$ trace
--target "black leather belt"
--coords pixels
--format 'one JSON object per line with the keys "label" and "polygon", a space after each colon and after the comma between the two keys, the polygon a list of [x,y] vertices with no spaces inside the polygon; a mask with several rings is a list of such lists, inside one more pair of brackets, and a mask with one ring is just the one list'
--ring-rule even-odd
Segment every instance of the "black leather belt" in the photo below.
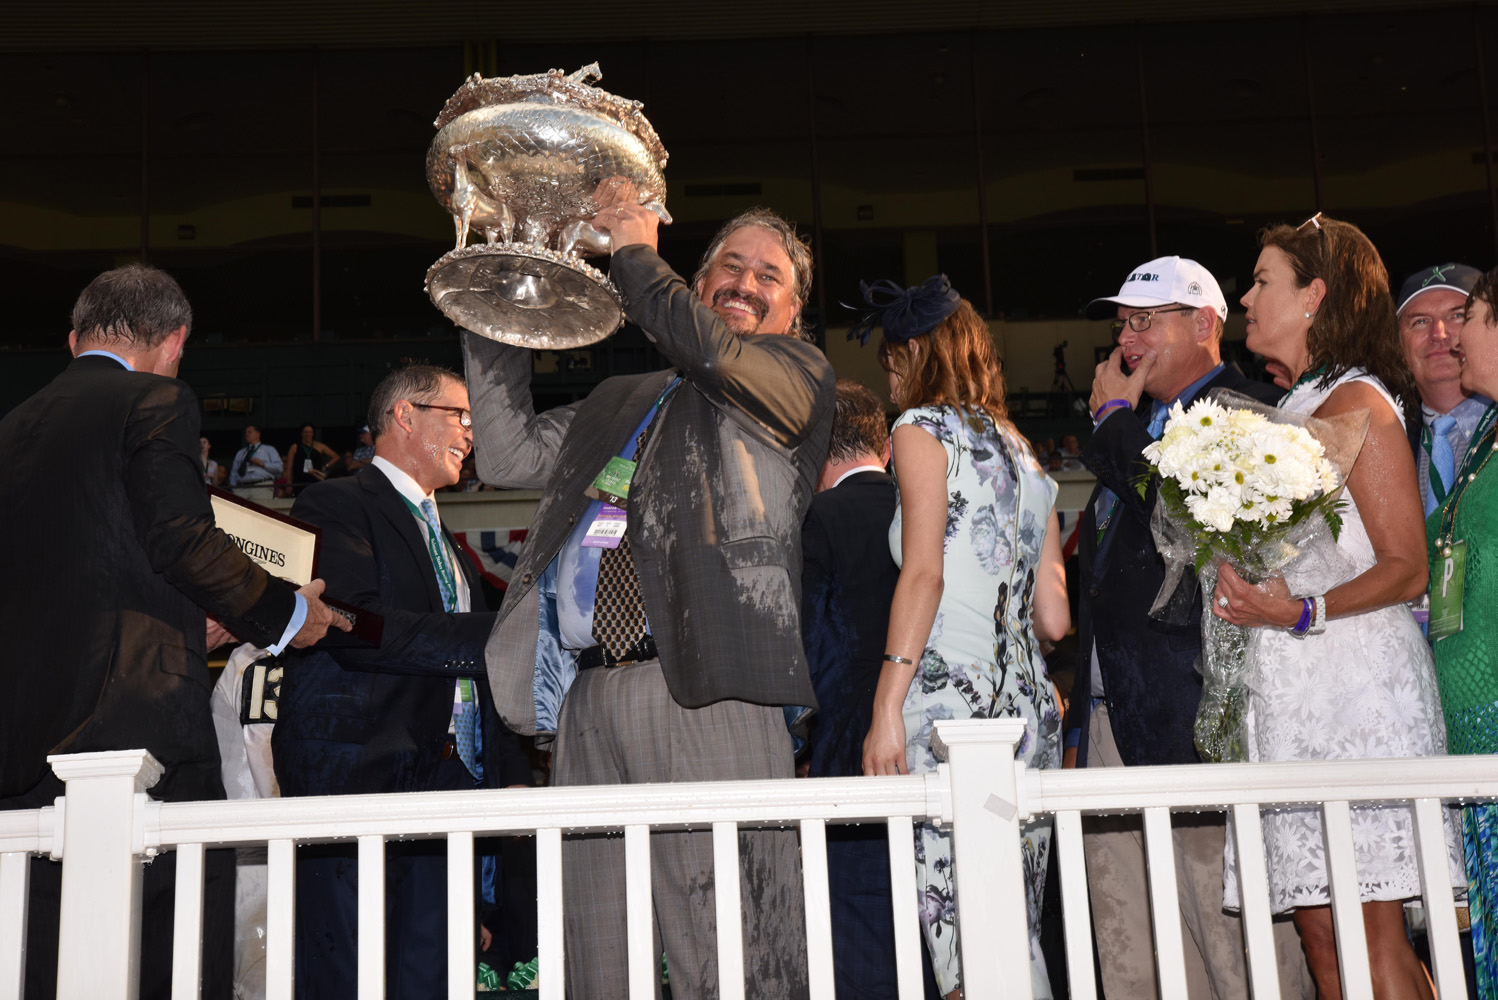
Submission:
{"label": "black leather belt", "polygon": [[597,645],[581,650],[578,655],[577,668],[583,670],[599,667],[613,667],[624,666],[658,658],[657,648],[652,635],[647,634],[630,647],[618,658],[613,657],[602,645]]}

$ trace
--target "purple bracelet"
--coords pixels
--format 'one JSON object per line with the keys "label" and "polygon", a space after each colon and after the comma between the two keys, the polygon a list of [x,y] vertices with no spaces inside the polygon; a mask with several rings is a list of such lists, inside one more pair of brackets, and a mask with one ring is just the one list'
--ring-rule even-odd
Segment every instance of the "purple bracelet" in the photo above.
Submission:
{"label": "purple bracelet", "polygon": [[1303,638],[1307,633],[1312,623],[1314,611],[1314,600],[1310,598],[1302,598],[1302,614],[1295,626],[1290,630],[1291,634]]}
{"label": "purple bracelet", "polygon": [[1102,416],[1112,409],[1118,407],[1128,407],[1132,408],[1133,404],[1128,399],[1112,399],[1107,401],[1103,404],[1094,412],[1093,417],[1095,424],[1101,420]]}

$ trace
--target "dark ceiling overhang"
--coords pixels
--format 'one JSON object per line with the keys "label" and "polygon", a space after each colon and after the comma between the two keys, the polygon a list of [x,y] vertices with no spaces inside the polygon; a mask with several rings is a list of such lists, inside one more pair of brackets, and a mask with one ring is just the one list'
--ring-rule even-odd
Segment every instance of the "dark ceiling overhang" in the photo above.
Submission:
{"label": "dark ceiling overhang", "polygon": [[[752,5],[696,0],[477,2],[473,0],[263,0],[64,0],[45,2],[6,0],[0,7],[0,51],[200,50],[417,47],[495,40],[517,44],[590,41],[689,40],[1039,28],[1143,22],[1205,21],[1305,14],[1318,15],[1430,9],[1433,15],[1469,11],[1473,6],[1415,0],[1027,0],[932,2],[909,0],[766,0]],[[1498,0],[1478,0],[1477,6],[1498,6]]]}

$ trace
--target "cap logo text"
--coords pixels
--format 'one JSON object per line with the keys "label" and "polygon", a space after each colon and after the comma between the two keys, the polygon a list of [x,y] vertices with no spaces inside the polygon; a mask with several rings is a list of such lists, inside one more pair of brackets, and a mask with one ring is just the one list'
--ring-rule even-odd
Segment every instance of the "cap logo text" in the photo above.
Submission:
{"label": "cap logo text", "polygon": [[1145,272],[1136,272],[1127,279],[1126,283],[1143,282],[1157,282],[1161,279],[1158,274]]}

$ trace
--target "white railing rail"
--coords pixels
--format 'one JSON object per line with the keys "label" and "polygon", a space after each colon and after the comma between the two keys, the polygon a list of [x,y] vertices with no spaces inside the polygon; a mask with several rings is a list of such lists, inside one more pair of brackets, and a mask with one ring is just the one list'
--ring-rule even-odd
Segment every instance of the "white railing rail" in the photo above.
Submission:
{"label": "white railing rail", "polygon": [[[948,762],[936,774],[894,777],[446,792],[164,804],[144,795],[160,768],[143,750],[54,758],[68,793],[54,808],[0,814],[0,1000],[22,996],[28,855],[49,854],[64,861],[58,995],[126,1000],[133,995],[138,950],[140,858],[164,850],[178,851],[173,997],[197,997],[201,932],[203,850],[214,846],[268,846],[267,998],[289,1000],[294,994],[295,846],[306,843],[356,839],[360,858],[358,996],[373,999],[384,992],[383,855],[386,840],[444,836],[449,843],[449,995],[472,998],[473,837],[525,833],[536,836],[541,996],[563,998],[562,833],[624,830],[631,997],[651,997],[659,958],[651,954],[650,830],[711,829],[718,870],[737,871],[738,827],[796,826],[801,836],[811,996],[833,996],[825,824],[874,821],[888,824],[900,996],[922,996],[912,827],[925,819],[952,825],[965,992],[969,1000],[1029,995],[1028,946],[1020,824],[1034,816],[1055,816],[1071,996],[1094,998],[1093,960],[1081,830],[1083,814],[1142,812],[1144,820],[1158,969],[1163,996],[1185,996],[1185,972],[1169,832],[1171,811],[1231,811],[1235,822],[1250,976],[1255,1000],[1279,996],[1258,812],[1267,805],[1321,804],[1326,818],[1334,913],[1346,996],[1371,996],[1348,809],[1369,801],[1413,801],[1436,985],[1443,999],[1465,995],[1446,861],[1442,802],[1498,799],[1498,756],[1035,772],[1014,764],[1022,722],[939,722],[935,743]],[[725,1000],[744,996],[741,934],[719,934],[720,990]],[[719,928],[739,927],[738,879],[721,879],[716,897]]]}

